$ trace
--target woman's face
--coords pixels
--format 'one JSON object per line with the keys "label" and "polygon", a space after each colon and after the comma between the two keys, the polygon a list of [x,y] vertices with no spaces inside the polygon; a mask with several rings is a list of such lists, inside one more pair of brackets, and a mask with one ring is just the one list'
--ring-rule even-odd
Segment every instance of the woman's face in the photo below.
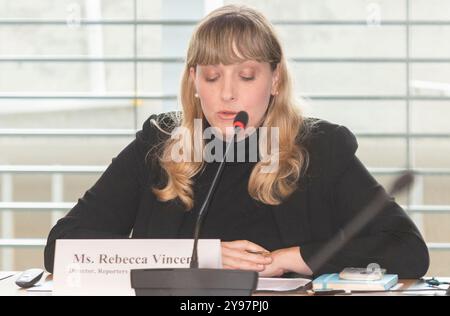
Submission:
{"label": "woman's face", "polygon": [[235,115],[240,111],[246,111],[249,116],[249,121],[247,127],[259,127],[263,120],[266,111],[269,104],[270,96],[277,93],[278,71],[278,67],[273,72],[269,63],[265,62],[258,62],[250,60],[241,63],[228,65],[198,65],[195,69],[191,66],[190,73],[190,78],[194,81],[197,93],[200,99],[202,110],[210,125],[219,128],[224,136],[226,135],[227,127],[232,127]]}

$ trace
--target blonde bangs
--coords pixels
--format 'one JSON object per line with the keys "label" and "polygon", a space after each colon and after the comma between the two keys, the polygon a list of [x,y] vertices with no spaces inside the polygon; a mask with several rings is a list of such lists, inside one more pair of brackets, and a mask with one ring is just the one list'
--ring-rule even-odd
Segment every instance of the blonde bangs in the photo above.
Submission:
{"label": "blonde bangs", "polygon": [[197,65],[215,65],[219,64],[228,65],[242,62],[248,60],[254,60],[260,62],[267,62],[275,66],[281,59],[281,55],[273,53],[280,49],[278,43],[273,41],[272,29],[262,22],[257,23],[247,15],[243,15],[236,12],[217,12],[219,13],[199,25],[197,29],[196,36],[192,39],[188,56],[192,57],[187,62],[187,67],[194,67]]}

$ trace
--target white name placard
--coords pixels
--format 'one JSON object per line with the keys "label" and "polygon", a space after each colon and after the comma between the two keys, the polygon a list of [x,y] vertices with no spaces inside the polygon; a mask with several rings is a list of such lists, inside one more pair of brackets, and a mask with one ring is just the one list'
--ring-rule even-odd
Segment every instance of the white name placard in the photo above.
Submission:
{"label": "white name placard", "polygon": [[[56,244],[53,281],[53,295],[135,295],[134,289],[131,288],[130,275],[130,269],[159,268],[188,268],[191,260],[193,239],[150,239],[140,240],[134,239],[112,240],[81,240],[57,240]],[[220,240],[213,239],[207,240],[199,240],[198,248],[199,268],[222,268]]]}

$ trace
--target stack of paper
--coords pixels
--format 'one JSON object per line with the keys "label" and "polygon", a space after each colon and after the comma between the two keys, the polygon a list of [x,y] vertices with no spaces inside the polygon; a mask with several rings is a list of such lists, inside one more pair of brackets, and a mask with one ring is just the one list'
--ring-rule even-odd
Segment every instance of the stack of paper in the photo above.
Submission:
{"label": "stack of paper", "polygon": [[311,281],[310,279],[302,278],[265,278],[259,277],[258,282],[257,291],[290,291],[298,289],[307,286]]}

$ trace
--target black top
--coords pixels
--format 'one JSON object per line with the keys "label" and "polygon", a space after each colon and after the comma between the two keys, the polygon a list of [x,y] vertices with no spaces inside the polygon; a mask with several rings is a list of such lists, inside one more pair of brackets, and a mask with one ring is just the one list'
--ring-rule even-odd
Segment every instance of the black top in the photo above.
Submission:
{"label": "black top", "polygon": [[[210,205],[203,221],[200,237],[207,239],[221,239],[222,241],[249,240],[271,251],[284,248],[273,213],[273,207],[253,200],[248,193],[247,186],[252,170],[258,159],[257,155],[252,157],[249,142],[251,137],[247,137],[236,144],[228,156],[219,182]],[[200,207],[219,166],[219,161],[207,163],[201,175],[195,178],[195,202],[193,210],[184,214],[178,235],[179,238],[192,238]],[[206,143],[216,142],[215,146],[221,146],[225,153],[227,143],[213,137],[214,138]],[[259,133],[254,133],[256,141]]]}
{"label": "black top", "polygon": [[[382,212],[340,251],[318,271],[313,271],[315,275],[339,271],[346,267],[365,267],[371,263],[376,263],[402,278],[418,278],[425,274],[429,265],[429,256],[427,248],[417,228],[393,198],[388,196],[355,155],[357,144],[356,138],[347,128],[322,120],[308,118],[306,123],[308,134],[294,133],[309,152],[310,162],[305,175],[300,178],[297,190],[278,206],[265,205],[252,199],[247,192],[248,179],[255,162],[227,162],[203,226],[201,238],[219,238],[225,241],[247,239],[270,250],[298,246],[306,263],[350,220],[380,191],[385,195],[386,203]],[[77,239],[134,238],[192,238],[196,215],[218,166],[216,162],[208,163],[203,171],[194,178],[194,209],[188,214],[178,199],[166,202],[159,201],[151,191],[152,186],[164,184],[164,174],[153,155],[168,136],[160,131],[151,123],[151,119],[164,122],[170,121],[170,116],[165,114],[151,116],[136,135],[136,139],[119,154],[92,188],[88,190],[73,209],[57,223],[50,233],[45,251],[45,268],[52,273],[56,239]]]}

